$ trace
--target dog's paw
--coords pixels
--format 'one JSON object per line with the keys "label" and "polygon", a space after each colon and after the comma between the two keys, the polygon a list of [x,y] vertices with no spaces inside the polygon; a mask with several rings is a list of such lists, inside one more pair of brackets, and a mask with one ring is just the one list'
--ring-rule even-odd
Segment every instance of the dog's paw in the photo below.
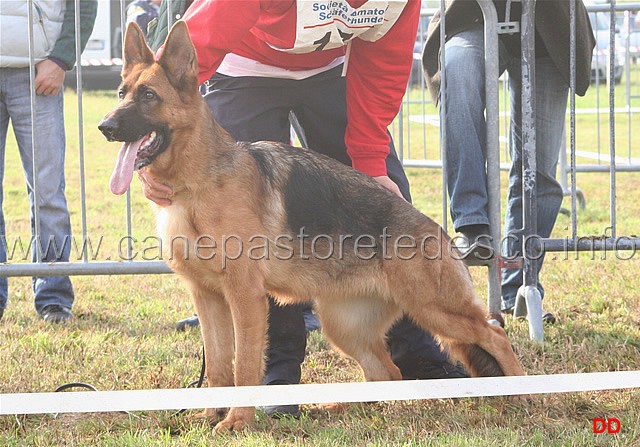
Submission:
{"label": "dog's paw", "polygon": [[194,416],[197,419],[204,419],[208,420],[212,422],[218,422],[224,418],[228,410],[227,408],[208,408]]}
{"label": "dog's paw", "polygon": [[309,407],[309,411],[312,413],[325,413],[340,414],[348,412],[352,405],[351,403],[332,403],[314,404]]}
{"label": "dog's paw", "polygon": [[250,426],[253,422],[255,415],[255,409],[252,407],[245,407],[241,408],[232,408],[224,419],[214,427],[214,433],[222,433],[232,431],[238,431]]}

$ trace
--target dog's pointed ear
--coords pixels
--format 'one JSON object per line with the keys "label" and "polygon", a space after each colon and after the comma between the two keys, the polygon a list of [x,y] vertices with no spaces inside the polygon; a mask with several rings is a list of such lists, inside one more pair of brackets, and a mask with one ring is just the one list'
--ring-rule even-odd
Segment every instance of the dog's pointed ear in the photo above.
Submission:
{"label": "dog's pointed ear", "polygon": [[153,64],[155,59],[153,53],[144,40],[144,36],[140,28],[135,22],[130,22],[126,30],[124,42],[124,58],[122,74],[123,79],[127,76],[135,65],[140,64]]}
{"label": "dog's pointed ear", "polygon": [[198,84],[198,66],[196,52],[195,48],[190,38],[187,25],[185,21],[179,19],[172,27],[168,35],[164,44],[164,49],[158,62],[164,69],[167,76],[174,87],[178,89],[193,90],[197,90]]}

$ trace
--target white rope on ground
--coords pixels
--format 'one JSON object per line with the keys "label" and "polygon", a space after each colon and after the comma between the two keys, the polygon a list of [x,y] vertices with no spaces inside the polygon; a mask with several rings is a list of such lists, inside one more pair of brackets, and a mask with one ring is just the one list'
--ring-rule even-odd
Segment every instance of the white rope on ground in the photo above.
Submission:
{"label": "white rope on ground", "polygon": [[360,402],[432,399],[576,392],[640,388],[640,371],[610,372],[504,377],[353,383],[287,385],[273,386],[204,388],[60,393],[36,393],[0,394],[0,415],[22,414],[167,410],[182,408],[232,407],[343,402]]}

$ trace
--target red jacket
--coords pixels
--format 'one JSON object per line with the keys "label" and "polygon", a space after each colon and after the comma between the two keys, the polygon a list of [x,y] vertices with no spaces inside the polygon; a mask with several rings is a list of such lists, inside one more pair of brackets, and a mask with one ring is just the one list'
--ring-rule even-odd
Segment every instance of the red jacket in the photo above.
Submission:
{"label": "red jacket", "polygon": [[200,70],[199,79],[202,83],[214,74],[228,52],[269,65],[294,71],[324,67],[346,53],[347,43],[351,45],[347,62],[347,108],[348,120],[345,140],[354,168],[373,176],[387,175],[385,161],[388,151],[387,128],[398,113],[411,70],[412,56],[420,12],[420,0],[256,0],[195,0],[184,15],[197,52]]}

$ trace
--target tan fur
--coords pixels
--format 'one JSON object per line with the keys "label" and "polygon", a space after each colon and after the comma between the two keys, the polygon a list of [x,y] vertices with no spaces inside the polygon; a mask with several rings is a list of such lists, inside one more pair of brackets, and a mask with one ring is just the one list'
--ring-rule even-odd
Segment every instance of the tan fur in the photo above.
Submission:
{"label": "tan fur", "polygon": [[[188,285],[200,320],[206,355],[206,369],[209,386],[260,385],[263,374],[268,315],[267,292],[283,304],[314,300],[326,335],[335,347],[359,362],[366,380],[399,380],[401,376],[386,350],[385,335],[390,326],[405,312],[420,326],[441,337],[472,373],[477,373],[467,355],[471,346],[477,345],[496,359],[505,375],[524,374],[502,329],[489,325],[465,267],[449,253],[449,238],[444,234],[439,243],[428,243],[427,253],[443,252],[437,260],[428,260],[420,255],[412,259],[362,260],[351,257],[301,260],[298,247],[290,260],[268,259],[254,260],[245,255],[224,262],[219,255],[210,260],[195,256],[195,242],[200,235],[213,236],[219,244],[223,236],[233,235],[243,242],[244,254],[258,245],[249,243],[252,236],[264,235],[273,240],[279,235],[288,233],[284,188],[294,166],[276,144],[267,146],[280,155],[273,167],[273,183],[264,182],[255,160],[215,122],[196,88],[195,53],[184,22],[178,22],[169,34],[161,60],[155,64],[136,26],[130,24],[125,37],[124,100],[108,117],[135,103],[135,90],[142,84],[152,87],[162,98],[161,104],[144,112],[146,119],[169,126],[172,132],[170,147],[155,159],[147,169],[159,181],[171,186],[175,192],[171,206],[158,208],[158,228],[167,251],[173,237],[185,237],[190,244],[174,244],[170,266]],[[440,228],[401,200],[390,198],[365,176],[330,165],[344,175],[344,181],[366,189],[391,204],[393,212],[386,216],[392,229],[419,237],[440,232]],[[253,422],[253,408],[232,408],[217,426],[217,430],[239,429]],[[229,244],[229,252],[235,253],[237,245]],[[206,410],[205,416],[215,416],[215,410]],[[318,157],[317,164],[329,163]]]}

